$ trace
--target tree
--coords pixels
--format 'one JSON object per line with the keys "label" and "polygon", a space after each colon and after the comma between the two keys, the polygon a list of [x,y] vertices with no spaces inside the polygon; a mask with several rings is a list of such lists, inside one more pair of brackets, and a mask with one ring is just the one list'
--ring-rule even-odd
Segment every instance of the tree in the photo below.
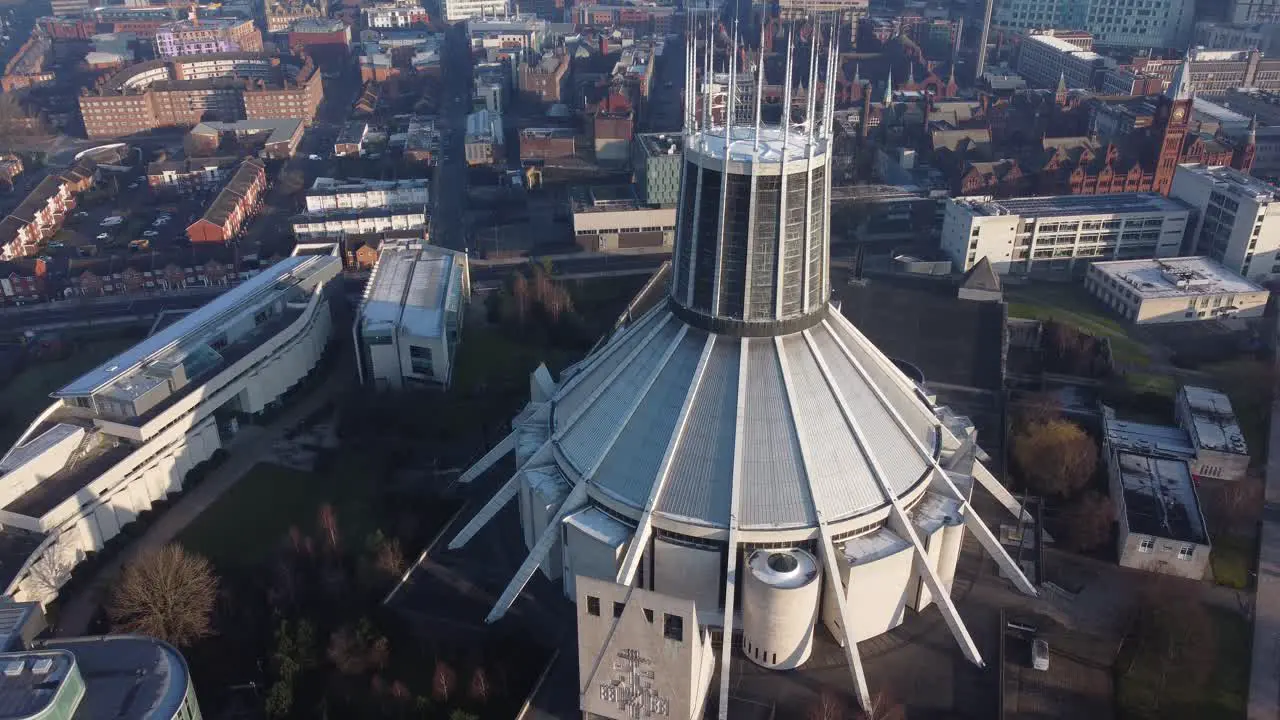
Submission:
{"label": "tree", "polygon": [[432,694],[434,699],[441,703],[447,703],[452,694],[456,679],[456,674],[450,665],[442,659],[436,659],[432,683]]}
{"label": "tree", "polygon": [[1025,481],[1034,491],[1047,495],[1069,496],[1087,484],[1096,470],[1098,449],[1094,441],[1079,425],[1067,420],[1052,420],[1047,422],[1031,424],[1015,437],[1013,444],[1014,459]]}
{"label": "tree", "polygon": [[1049,391],[1041,391],[1029,394],[1017,403],[1016,416],[1020,426],[1027,426],[1056,420],[1061,418],[1062,409],[1060,400],[1057,394]]}
{"label": "tree", "polygon": [[1115,509],[1110,499],[1094,490],[1088,490],[1082,496],[1066,507],[1061,517],[1064,532],[1063,540],[1068,548],[1077,551],[1089,551],[1101,546],[1111,539],[1112,526],[1115,521]]}
{"label": "tree", "polygon": [[848,709],[843,699],[830,688],[823,690],[810,709],[807,716],[807,720],[843,720],[848,717]]}
{"label": "tree", "polygon": [[217,598],[218,582],[207,559],[173,544],[143,554],[126,567],[114,589],[108,612],[114,631],[149,635],[182,648],[211,633],[211,615]]}
{"label": "tree", "polygon": [[901,704],[896,702],[888,692],[880,689],[871,699],[870,707],[859,710],[854,716],[858,720],[905,720],[905,709]]}
{"label": "tree", "polygon": [[1243,531],[1249,534],[1259,521],[1264,504],[1264,486],[1257,478],[1247,477],[1238,481],[1202,485],[1201,493],[1209,520],[1215,533],[1235,533]]}

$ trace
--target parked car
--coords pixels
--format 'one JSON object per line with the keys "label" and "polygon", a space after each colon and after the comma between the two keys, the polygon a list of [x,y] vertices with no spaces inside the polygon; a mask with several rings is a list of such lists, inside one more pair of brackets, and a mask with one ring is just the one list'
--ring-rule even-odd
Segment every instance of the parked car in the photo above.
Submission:
{"label": "parked car", "polygon": [[1047,643],[1044,639],[1036,638],[1032,644],[1032,668],[1039,671],[1047,671],[1049,668],[1049,647]]}
{"label": "parked car", "polygon": [[111,237],[109,233],[104,233],[97,234],[96,239],[99,241],[103,241],[107,240]]}
{"label": "parked car", "polygon": [[143,237],[150,238],[159,236],[159,232],[152,230],[147,230],[142,233]]}

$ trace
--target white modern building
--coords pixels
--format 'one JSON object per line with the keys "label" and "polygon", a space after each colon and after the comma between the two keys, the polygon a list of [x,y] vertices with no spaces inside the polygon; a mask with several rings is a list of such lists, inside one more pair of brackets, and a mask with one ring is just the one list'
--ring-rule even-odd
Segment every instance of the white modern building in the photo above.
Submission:
{"label": "white modern building", "polygon": [[1184,248],[1185,254],[1204,255],[1216,260],[1230,270],[1252,280],[1264,281],[1280,274],[1280,188],[1228,167],[1186,164],[1177,168],[1170,190],[1170,197],[1179,199],[1195,211]]}
{"label": "white modern building", "polygon": [[659,252],[670,251],[675,241],[677,212],[675,207],[655,208],[641,203],[630,186],[573,187],[570,191],[570,206],[575,242],[584,250],[594,252],[608,252],[646,248]]}
{"label": "white modern building", "polygon": [[[829,303],[829,156],[835,83],[811,97],[805,123],[739,124],[731,111],[725,125],[685,116],[684,168],[673,263],[651,281],[613,331],[589,356],[554,380],[544,367],[532,374],[530,402],[514,421],[512,433],[458,479],[465,485],[512,452],[516,470],[449,544],[455,549],[469,542],[509,503],[516,500],[528,556],[490,611],[489,622],[504,616],[535,572],[561,581],[566,596],[578,602],[581,707],[586,718],[703,717],[712,671],[704,627],[720,628],[718,717],[730,717],[729,685],[739,646],[760,666],[783,669],[803,664],[811,637],[820,632],[842,645],[857,698],[868,708],[871,695],[857,643],[895,628],[922,609],[937,605],[966,659],[984,663],[950,595],[962,542],[970,531],[1023,593],[1037,592],[968,503],[975,480],[989,487],[1009,509],[1022,513],[1015,499],[977,462],[973,425],[932,405],[927,395]],[[832,71],[836,53],[827,47],[816,61]],[[744,644],[727,641],[740,631]]]}
{"label": "white modern building", "polygon": [[156,501],[182,489],[187,472],[213,455],[241,422],[279,403],[280,397],[307,376],[323,355],[330,339],[332,292],[338,289],[341,264],[334,247],[330,254],[293,256],[279,262],[53,393],[56,402],[35,419],[0,463],[0,521],[7,532],[25,532],[42,538],[4,592],[19,600],[51,601],[85,554],[95,552]]}
{"label": "white modern building", "polygon": [[322,177],[316,179],[305,197],[306,211],[313,213],[334,210],[357,210],[412,205],[429,206],[429,181],[425,179],[385,180],[358,179],[346,180]]}
{"label": "white modern building", "polygon": [[1087,48],[1082,49],[1079,43],[1056,37],[1051,30],[1026,37],[1019,47],[1016,69],[1018,73],[1036,87],[1055,87],[1062,81],[1069,88],[1094,89],[1098,86],[1107,68],[1115,65],[1114,61]]}
{"label": "white modern building", "polygon": [[1239,318],[1262,317],[1270,292],[1206,257],[1182,257],[1177,258],[1097,262],[1090,266],[1083,281],[1086,290],[1124,318],[1136,324],[1151,324]]}
{"label": "white modern building", "polygon": [[412,0],[389,3],[381,3],[361,8],[368,27],[383,29],[404,28],[419,25],[426,25],[429,21],[429,14],[424,6],[420,3]]}
{"label": "white modern building", "polygon": [[467,254],[417,242],[384,243],[367,285],[352,330],[361,380],[377,388],[398,390],[408,387],[448,387],[470,295],[470,280]]}
{"label": "white modern building", "polygon": [[1025,33],[1034,30],[1054,29],[1087,31],[1093,35],[1096,45],[1139,48],[1163,48],[1181,51],[1186,49],[1194,28],[1195,16],[1195,0],[1140,0],[1138,4],[1131,0],[1004,0],[998,3],[992,19],[993,27]]}
{"label": "white modern building", "polygon": [[507,16],[512,13],[511,4],[506,0],[444,0],[445,21],[452,23],[466,21],[474,18],[495,17]]}
{"label": "white modern building", "polygon": [[535,16],[515,15],[507,17],[474,17],[467,22],[467,30],[469,39],[473,52],[482,53],[492,50],[508,52],[517,49],[537,51],[541,49],[548,33],[548,22]]}
{"label": "white modern building", "polygon": [[501,163],[503,157],[504,131],[501,116],[487,109],[482,109],[467,116],[464,150],[467,163],[473,166]]}
{"label": "white modern building", "polygon": [[1208,388],[1184,385],[1178,392],[1175,405],[1175,414],[1178,422],[1187,433],[1195,450],[1195,457],[1191,462],[1191,471],[1195,476],[1227,480],[1241,480],[1246,476],[1250,461],[1247,445],[1229,399],[1225,394]]}
{"label": "white modern building", "polygon": [[300,242],[313,242],[337,239],[353,235],[373,235],[395,232],[399,233],[420,231],[422,236],[426,236],[429,225],[429,213],[425,205],[416,204],[362,209],[337,209],[303,213],[290,218],[292,231]]}
{"label": "white modern building", "polygon": [[1121,194],[1053,196],[1007,199],[978,196],[954,198],[946,202],[941,240],[942,249],[952,261],[956,272],[966,272],[985,256],[999,274],[1069,273],[1077,262],[1084,261],[1171,257],[1178,256],[1192,211],[1185,204],[1153,193],[1125,193]]}

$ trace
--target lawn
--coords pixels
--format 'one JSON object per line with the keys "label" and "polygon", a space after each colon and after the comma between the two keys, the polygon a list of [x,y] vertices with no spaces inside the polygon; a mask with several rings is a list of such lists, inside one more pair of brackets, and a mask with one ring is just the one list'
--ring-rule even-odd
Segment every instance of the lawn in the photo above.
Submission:
{"label": "lawn", "polygon": [[1240,536],[1220,533],[1213,541],[1210,561],[1215,582],[1222,585],[1239,589],[1246,589],[1249,583],[1249,574],[1253,567],[1255,549],[1251,540]]}
{"label": "lawn", "polygon": [[544,347],[523,342],[506,336],[500,326],[486,324],[483,319],[478,319],[466,327],[454,361],[454,375],[450,391],[456,394],[464,394],[485,388],[519,383],[527,387],[528,376],[544,361],[554,375],[579,359],[584,354],[551,347]]}
{"label": "lawn", "polygon": [[1173,376],[1141,372],[1128,371],[1124,374],[1126,386],[1134,392],[1141,394],[1151,394],[1171,398],[1175,397],[1177,390],[1177,382]]}
{"label": "lawn", "polygon": [[39,414],[53,402],[49,395],[74,379],[137,342],[137,337],[132,335],[80,340],[68,358],[60,360],[38,360],[29,362],[24,369],[0,390],[0,455],[12,444]]}
{"label": "lawn", "polygon": [[1196,720],[1236,720],[1243,717],[1248,692],[1251,650],[1251,630],[1248,621],[1239,614],[1212,606],[1208,611],[1214,626],[1215,649],[1212,670],[1206,685],[1195,697],[1184,697],[1178,688],[1176,678],[1168,680],[1164,693],[1158,691],[1160,680],[1155,669],[1156,663],[1134,658],[1123,650],[1117,662],[1117,669],[1133,668],[1126,674],[1118,674],[1116,686],[1117,717],[1123,720],[1166,718]]}
{"label": "lawn", "polygon": [[309,535],[315,527],[319,507],[326,502],[333,505],[347,540],[362,543],[372,524],[369,493],[370,483],[362,481],[358,459],[340,459],[324,473],[307,473],[268,463],[257,464],[180,534],[177,541],[188,548],[208,557],[222,569],[249,569],[268,559],[294,526]]}
{"label": "lawn", "polygon": [[1096,301],[1076,284],[1035,283],[1024,286],[1006,288],[1009,316],[1041,320],[1053,320],[1069,325],[1094,336],[1110,340],[1114,358],[1119,363],[1135,365],[1148,365],[1151,359],[1145,346],[1131,337],[1125,322],[1108,315]]}

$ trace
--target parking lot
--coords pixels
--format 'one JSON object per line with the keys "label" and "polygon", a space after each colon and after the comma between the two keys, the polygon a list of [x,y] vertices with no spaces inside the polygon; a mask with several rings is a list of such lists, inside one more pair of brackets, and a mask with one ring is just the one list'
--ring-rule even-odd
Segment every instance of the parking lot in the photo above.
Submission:
{"label": "parking lot", "polygon": [[163,252],[190,246],[184,232],[187,225],[202,214],[216,193],[212,191],[197,193],[182,198],[168,199],[154,197],[143,179],[126,175],[102,180],[97,188],[81,195],[77,200],[77,206],[66,219],[62,228],[49,243],[46,253],[53,257],[84,257],[120,255],[152,250]]}
{"label": "parking lot", "polygon": [[[1108,720],[1113,717],[1113,686],[1111,668],[1113,647],[1086,634],[1068,630],[1044,615],[1007,613],[1003,635],[1004,717],[1008,720],[1023,718],[1089,718],[1093,720]],[[1032,643],[1035,638],[1045,640],[1048,650],[1048,663],[1043,670],[1032,667]]]}

